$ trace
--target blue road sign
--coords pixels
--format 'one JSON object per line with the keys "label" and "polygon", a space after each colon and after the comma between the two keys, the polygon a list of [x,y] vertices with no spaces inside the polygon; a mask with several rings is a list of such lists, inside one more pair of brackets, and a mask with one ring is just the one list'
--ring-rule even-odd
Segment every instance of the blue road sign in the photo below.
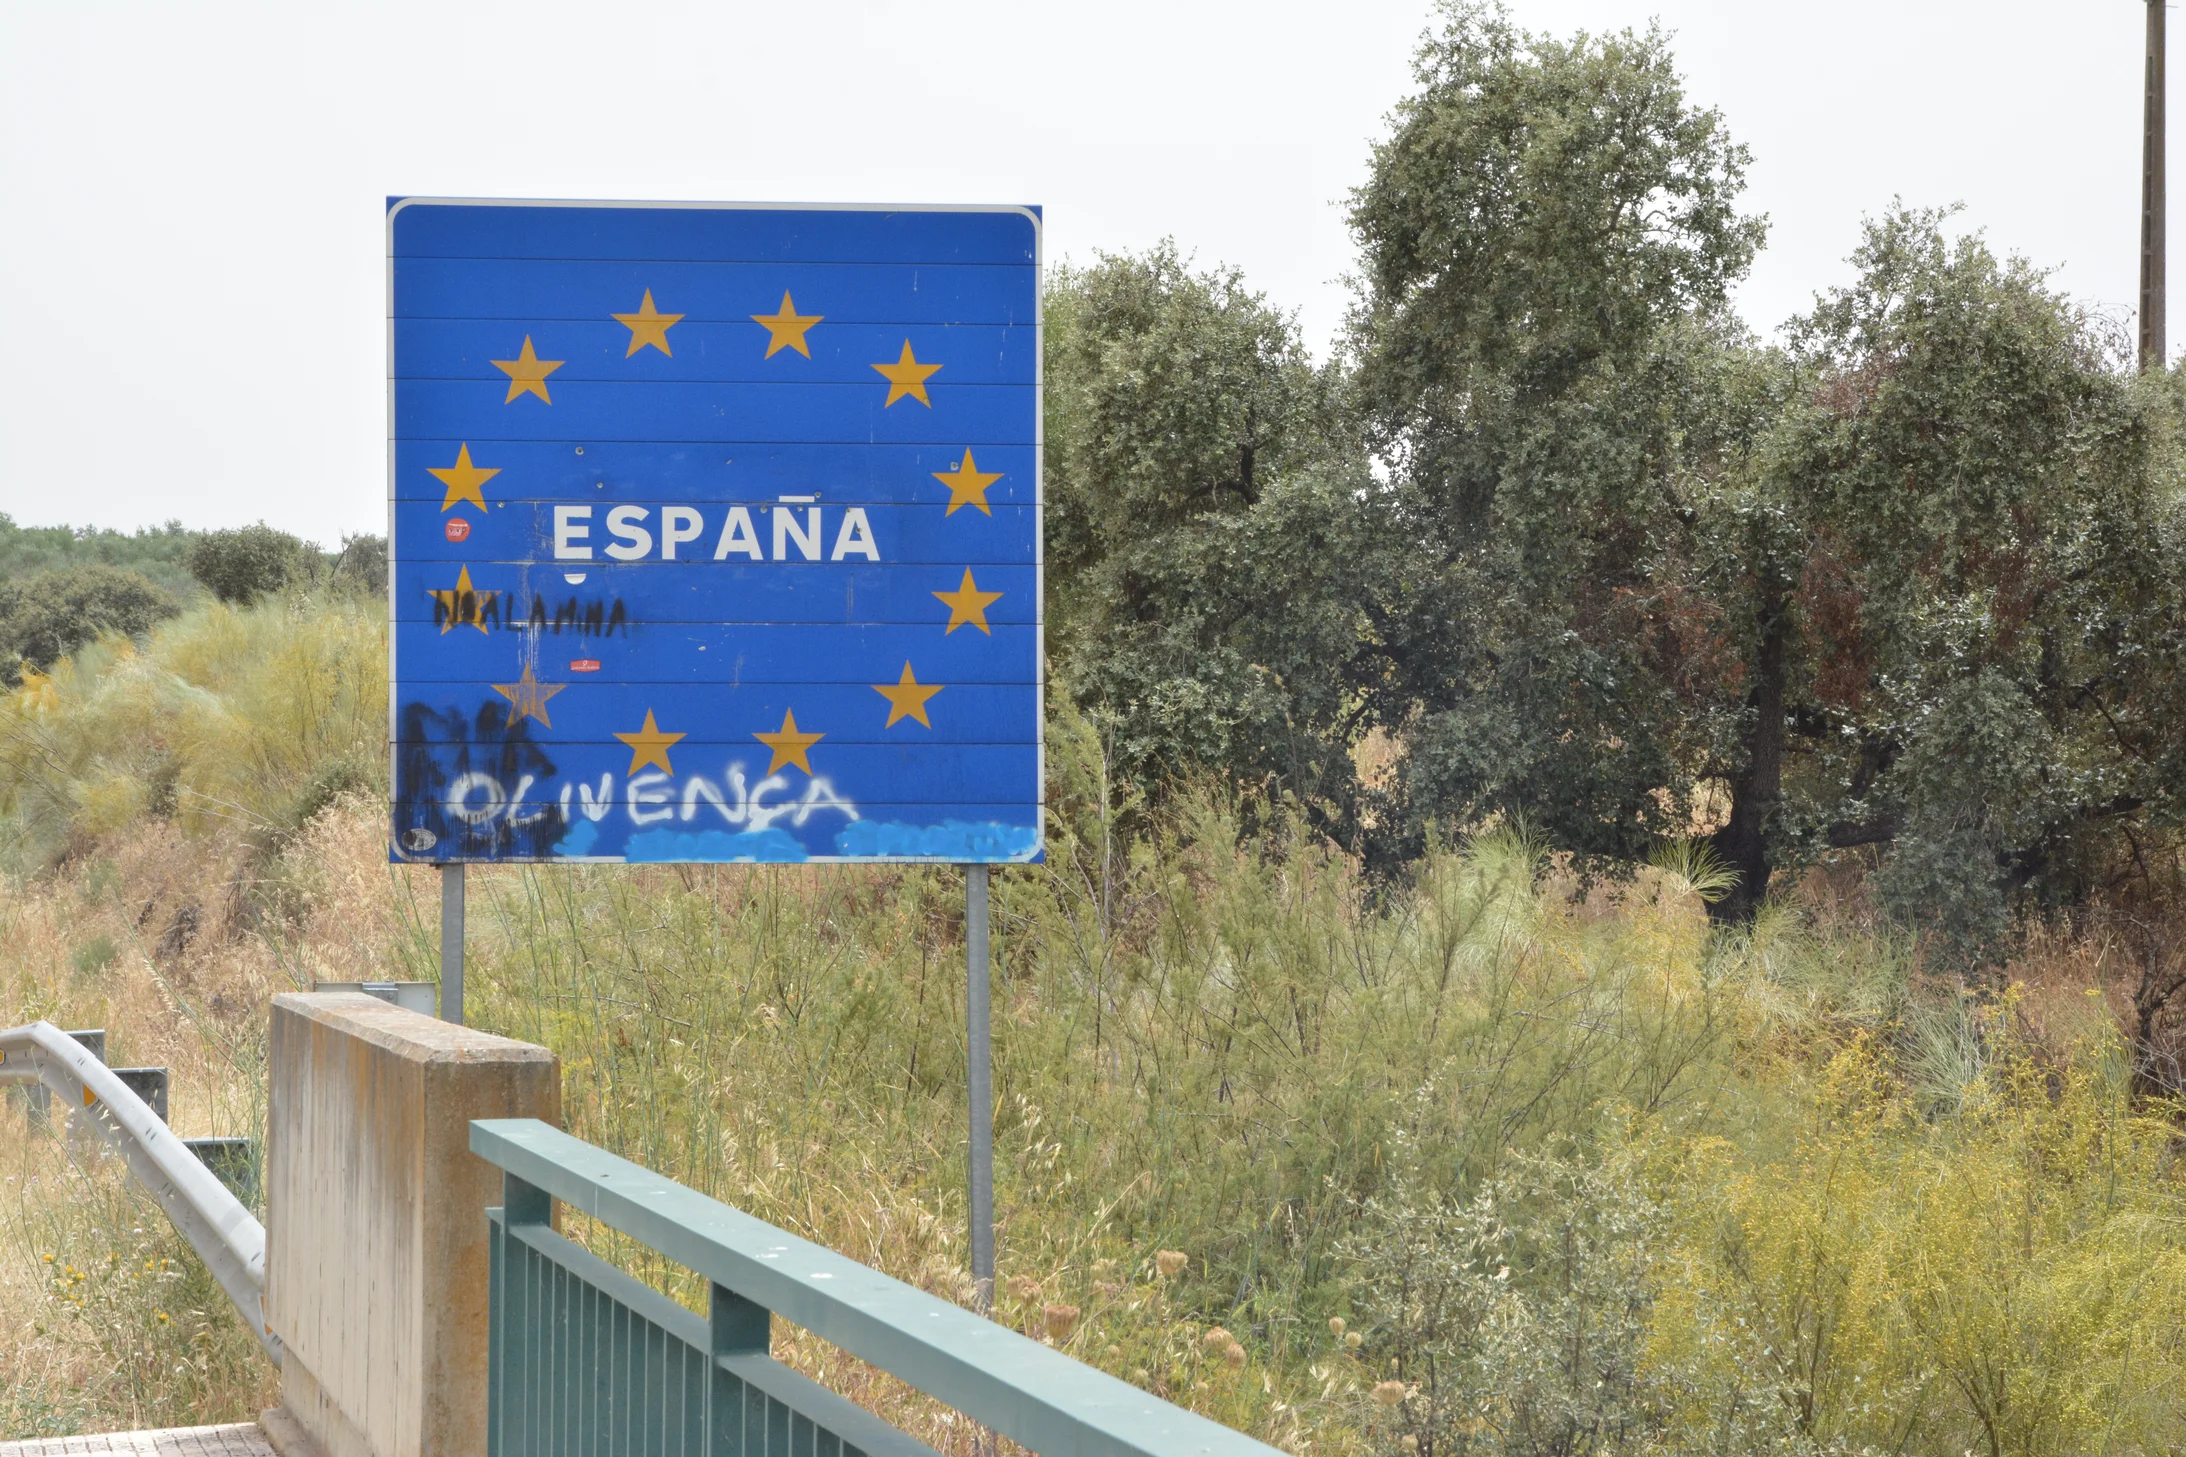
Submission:
{"label": "blue road sign", "polygon": [[599,204],[396,199],[389,204],[392,856],[416,861],[1036,861],[1042,856],[1039,216],[1035,209]]}

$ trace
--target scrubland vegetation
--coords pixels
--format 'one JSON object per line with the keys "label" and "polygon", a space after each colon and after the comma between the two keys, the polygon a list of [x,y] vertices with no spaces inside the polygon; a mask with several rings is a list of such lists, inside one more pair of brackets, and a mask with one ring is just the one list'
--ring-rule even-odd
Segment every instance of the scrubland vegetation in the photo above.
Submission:
{"label": "scrubland vegetation", "polygon": [[[2179,1166],[2186,987],[2186,399],[2178,370],[2134,371],[2109,323],[1937,212],[1898,206],[1872,220],[1847,281],[1764,342],[1725,303],[1766,233],[1737,207],[1746,159],[1714,113],[1687,104],[1662,36],[1529,37],[1491,5],[1448,5],[1351,205],[1362,282],[1346,336],[1316,362],[1279,306],[1173,246],[1056,269],[1046,295],[1050,860],[996,877],[1000,1319],[1290,1450],[1362,1457],[1642,1453],[2139,1454],[2186,1445],[2186,1179]],[[313,981],[437,975],[431,873],[386,863],[386,628],[371,540],[331,563],[269,533],[56,539],[5,529],[10,688],[0,703],[0,1021],[107,1027],[119,1057],[175,1069],[174,1122],[189,1134],[256,1129],[269,997]],[[948,869],[544,866],[472,873],[469,1006],[475,1023],[556,1049],[577,1134],[952,1298],[965,1299],[961,884]],[[12,1102],[0,1118],[0,1435],[247,1417],[272,1388],[251,1339],[113,1163],[33,1131]],[[786,1353],[953,1454],[971,1439],[912,1395],[791,1331]],[[91,561],[167,575],[58,615],[53,577]],[[697,1291],[600,1230],[576,1232],[685,1299]]]}
{"label": "scrubland vegetation", "polygon": [[[1431,847],[1402,879],[1381,881],[1279,812],[1241,830],[1236,805],[1204,784],[1155,814],[1117,799],[1096,730],[1067,709],[1055,721],[1052,863],[997,878],[1000,1316],[1080,1356],[1294,1450],[1334,1452],[2167,1451],[2186,1428],[2186,1209],[2173,1108],[2133,1094],[2124,1018],[2135,973],[2098,940],[2035,938],[1979,985],[1924,971],[1915,940],[1862,908],[1852,879],[1820,872],[1739,930],[1710,923],[1723,872],[1690,849],[1671,849],[1624,884],[1584,889],[1549,851],[1510,828]],[[198,607],[134,646],[111,638],[0,704],[0,745],[18,882],[1,909],[7,1019],[108,1026],[123,1057],[175,1067],[175,1124],[186,1132],[250,1132],[259,1117],[266,999],[314,979],[434,975],[430,873],[385,864],[378,769],[385,668],[380,609],[338,595]],[[950,871],[546,867],[474,874],[471,958],[473,1020],[562,1054],[572,1130],[783,1225],[964,1300],[961,889]],[[0,1142],[0,1410],[10,1434],[247,1417],[271,1392],[254,1346],[164,1223],[103,1161],[30,1129],[12,1106]],[[934,1412],[810,1340],[787,1332],[790,1353],[951,1451],[967,1446]],[[697,1294],[595,1231],[596,1243],[688,1298]]]}
{"label": "scrubland vegetation", "polygon": [[312,544],[264,525],[210,532],[189,530],[177,522],[131,534],[87,528],[22,528],[0,512],[0,680],[13,687],[106,635],[135,638],[209,594],[220,601],[242,605],[283,590],[337,587],[370,592],[386,589],[386,539],[373,535],[345,537],[340,552],[327,554]]}

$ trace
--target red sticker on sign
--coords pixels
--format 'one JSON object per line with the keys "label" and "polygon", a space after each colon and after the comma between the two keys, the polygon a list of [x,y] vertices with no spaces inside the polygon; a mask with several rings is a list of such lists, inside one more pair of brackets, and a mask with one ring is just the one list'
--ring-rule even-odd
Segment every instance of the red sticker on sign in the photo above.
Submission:
{"label": "red sticker on sign", "polygon": [[570,662],[570,670],[574,672],[588,673],[599,671],[602,665],[600,661],[595,659],[577,659]]}
{"label": "red sticker on sign", "polygon": [[461,542],[466,540],[471,530],[471,525],[466,518],[454,518],[447,521],[444,526],[444,535],[449,542]]}

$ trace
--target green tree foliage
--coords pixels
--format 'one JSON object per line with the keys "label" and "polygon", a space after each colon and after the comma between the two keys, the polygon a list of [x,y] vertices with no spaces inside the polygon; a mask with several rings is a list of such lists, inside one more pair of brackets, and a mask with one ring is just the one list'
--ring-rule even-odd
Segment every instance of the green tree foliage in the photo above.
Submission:
{"label": "green tree foliage", "polygon": [[2177,695],[2186,679],[2179,509],[2163,478],[2176,416],[2172,387],[2138,381],[2110,330],[2056,293],[2023,261],[1999,262],[1979,239],[1946,240],[1942,214],[1898,210],[1869,226],[1856,280],[1792,326],[1775,415],[1755,448],[1695,499],[1715,569],[1702,574],[1742,660],[1749,703],[1719,769],[1733,790],[1732,813],[1717,845],[1743,875],[1746,905],[1757,900],[1772,867],[1830,847],[1879,846],[1876,886],[1885,903],[1961,957],[1996,947],[2020,892],[2051,903],[2082,899],[2128,866],[2126,831],[2176,825],[2183,761]]}
{"label": "green tree foliage", "polygon": [[297,581],[308,580],[319,561],[319,553],[310,544],[262,523],[247,527],[207,533],[191,544],[185,560],[190,573],[222,602],[245,604]]}
{"label": "green tree foliage", "polygon": [[1166,243],[1142,257],[1101,256],[1091,268],[1060,270],[1047,290],[1047,531],[1052,649],[1060,674],[1092,713],[1124,771],[1148,779],[1208,765],[1299,793],[1338,832],[1354,775],[1346,750],[1363,723],[1340,670],[1360,635],[1356,498],[1366,484],[1362,455],[1342,448],[1333,381],[1308,360],[1292,323],[1229,271],[1196,272]]}
{"label": "green tree foliage", "polygon": [[197,534],[176,521],[130,533],[91,528],[20,526],[4,513],[0,513],[0,581],[16,581],[41,571],[94,563],[134,570],[182,600],[194,596],[197,589],[183,561]]}
{"label": "green tree foliage", "polygon": [[139,635],[180,610],[173,597],[137,572],[96,563],[34,573],[22,579],[0,582],[0,667],[10,683],[17,681],[24,665],[41,671],[105,633]]}
{"label": "green tree foliage", "polygon": [[[1724,299],[1760,244],[1761,223],[1736,212],[1745,158],[1714,114],[1686,104],[1660,32],[1557,41],[1519,31],[1498,6],[1451,5],[1351,207],[1364,273],[1342,366],[1315,370],[1283,317],[1230,272],[1193,273],[1169,247],[1063,275],[1050,313],[1050,544],[1059,672],[1111,739],[1115,766],[1141,782],[1195,766],[1292,793],[1321,827],[1390,861],[1416,861],[1436,822],[1463,829],[1515,818],[1596,870],[1628,867],[1703,827],[1736,880],[1718,915],[1753,916],[1778,870],[1848,849],[1866,854],[1880,901],[1955,959],[1993,955],[2020,910],[2167,891],[2146,850],[2177,843],[2186,768],[2186,525],[2176,484],[2181,383],[2136,378],[2107,329],[2026,266],[1945,236],[1943,215],[1897,210],[1871,225],[1847,285],[1764,349],[1729,319]],[[1395,748],[1388,780],[1362,786],[1353,753],[1370,729]]]}
{"label": "green tree foliage", "polygon": [[1747,154],[1727,138],[1717,114],[1687,105],[1660,31],[1560,42],[1518,31],[1500,7],[1453,5],[1417,60],[1418,93],[1401,104],[1351,209],[1365,274],[1352,325],[1359,402],[1369,439],[1391,467],[1388,488],[1372,498],[1380,549],[1369,646],[1354,682],[1405,756],[1384,824],[1406,830],[1409,854],[1428,819],[1468,826],[1496,814],[1519,815],[1586,860],[1634,860],[1686,825],[1717,696],[1691,660],[1696,612],[1676,586],[1692,544],[1679,479],[1697,433],[1716,429],[1722,351],[1736,345],[1723,302],[1760,243],[1762,224],[1735,211]]}

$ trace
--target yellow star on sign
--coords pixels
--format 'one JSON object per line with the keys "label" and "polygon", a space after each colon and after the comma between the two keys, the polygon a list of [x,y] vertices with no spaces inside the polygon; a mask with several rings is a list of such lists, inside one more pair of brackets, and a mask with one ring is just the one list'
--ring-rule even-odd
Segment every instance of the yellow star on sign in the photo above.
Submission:
{"label": "yellow star on sign", "polygon": [[804,316],[797,314],[790,293],[785,291],[778,312],[773,315],[750,315],[753,321],[768,329],[770,337],[765,357],[770,358],[783,347],[792,348],[809,359],[811,355],[805,336],[809,329],[825,316]]}
{"label": "yellow star on sign", "polygon": [[974,505],[985,514],[992,515],[985,496],[985,490],[1005,474],[978,472],[971,450],[967,448],[957,469],[952,473],[932,473],[933,478],[950,488],[951,499],[944,516],[951,515],[963,505]]}
{"label": "yellow star on sign", "polygon": [[495,591],[479,591],[473,587],[466,565],[460,569],[458,581],[452,589],[427,589],[442,609],[440,627],[443,636],[457,623],[469,623],[483,633],[490,632],[483,620],[484,610],[499,593]]}
{"label": "yellow star on sign", "polygon": [[916,682],[911,665],[906,661],[899,682],[893,685],[875,684],[872,688],[890,702],[890,712],[884,728],[893,726],[904,717],[914,718],[928,729],[932,726],[925,707],[931,697],[943,690],[943,685],[923,685]]}
{"label": "yellow star on sign", "polygon": [[774,733],[755,732],[753,736],[773,752],[767,772],[771,774],[786,764],[793,763],[809,775],[813,773],[808,756],[809,748],[823,738],[826,734],[799,732],[792,710],[786,709],[782,727]]}
{"label": "yellow star on sign", "polygon": [[545,378],[565,362],[541,360],[536,357],[531,338],[526,334],[518,359],[509,361],[497,360],[490,361],[509,376],[510,384],[504,403],[512,403],[523,393],[534,394],[544,402],[551,405],[551,399],[545,384]]}
{"label": "yellow star on sign", "polygon": [[890,382],[890,389],[883,408],[890,406],[908,395],[931,409],[931,404],[924,382],[941,369],[942,365],[922,364],[916,360],[910,341],[906,338],[898,361],[893,364],[875,364],[871,366]]}
{"label": "yellow star on sign", "polygon": [[644,765],[655,764],[665,773],[674,774],[668,753],[670,747],[685,737],[685,733],[664,733],[658,729],[653,711],[648,707],[642,729],[634,733],[616,733],[614,736],[632,748],[633,754],[627,773],[634,774]]}
{"label": "yellow star on sign", "polygon": [[427,468],[429,473],[444,483],[447,488],[441,510],[445,512],[459,502],[467,501],[482,510],[486,509],[480,488],[484,483],[500,473],[500,468],[481,468],[473,464],[466,443],[460,445],[458,459],[450,468]]}
{"label": "yellow star on sign", "polygon": [[672,355],[667,336],[668,329],[683,318],[683,314],[660,314],[656,310],[649,287],[644,293],[640,311],[632,314],[613,314],[613,318],[630,329],[631,335],[625,358],[633,355],[644,347],[655,347],[665,355]]}
{"label": "yellow star on sign", "polygon": [[543,685],[538,682],[531,666],[527,663],[518,683],[492,685],[496,691],[509,699],[514,709],[506,722],[511,726],[528,716],[535,718],[546,727],[551,728],[552,724],[545,708],[546,701],[569,685]]}
{"label": "yellow star on sign", "polygon": [[935,597],[950,607],[951,613],[946,632],[953,633],[960,625],[971,624],[991,636],[991,630],[986,619],[986,608],[1003,596],[1001,592],[982,592],[976,586],[971,569],[966,568],[959,588],[954,592],[932,592]]}

